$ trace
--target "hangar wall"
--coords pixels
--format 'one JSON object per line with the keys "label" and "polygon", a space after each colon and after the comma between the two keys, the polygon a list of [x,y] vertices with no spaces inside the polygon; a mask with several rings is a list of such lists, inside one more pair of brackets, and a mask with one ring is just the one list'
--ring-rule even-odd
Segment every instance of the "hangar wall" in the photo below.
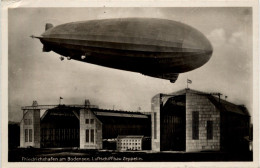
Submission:
{"label": "hangar wall", "polygon": [[[207,96],[194,93],[188,91],[186,94],[186,151],[188,152],[192,151],[213,150],[220,150],[220,113],[207,97]],[[198,137],[192,133],[195,131],[196,123],[192,120],[196,118],[193,116],[197,111],[198,117],[198,121],[197,126],[198,130],[196,132],[198,133]],[[209,134],[209,129],[212,129],[212,137],[211,137],[207,134]],[[208,124],[212,125],[212,128],[209,128]]]}
{"label": "hangar wall", "polygon": [[152,133],[151,133],[152,149],[154,151],[160,151],[160,120],[161,102],[161,94],[158,94],[152,98],[151,110],[152,110],[151,116],[152,124]]}
{"label": "hangar wall", "polygon": [[102,123],[98,120],[90,109],[80,109],[80,148],[83,149],[102,149]]}
{"label": "hangar wall", "polygon": [[36,148],[40,148],[40,110],[27,110],[24,114],[23,118],[20,124],[20,146],[23,147],[27,147],[32,146]]}

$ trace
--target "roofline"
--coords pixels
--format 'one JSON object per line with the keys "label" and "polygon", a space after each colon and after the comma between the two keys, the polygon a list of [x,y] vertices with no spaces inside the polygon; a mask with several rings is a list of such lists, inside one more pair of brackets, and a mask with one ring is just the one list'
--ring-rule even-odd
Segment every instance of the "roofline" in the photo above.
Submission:
{"label": "roofline", "polygon": [[60,104],[58,105],[45,105],[29,106],[24,106],[20,108],[23,110],[40,110],[47,109],[45,110],[51,109],[58,108],[62,109],[60,108],[83,108],[81,109],[88,108],[98,108],[98,106],[96,105],[82,105],[74,104],[68,105],[64,104]]}
{"label": "roofline", "polygon": [[83,105],[73,104],[69,105],[63,104],[59,104],[61,105],[46,105],[30,106],[24,106],[20,108],[23,110],[42,110],[59,109],[66,109],[70,108],[83,109],[90,109],[95,111],[96,110],[104,112],[122,113],[129,113],[136,114],[140,114],[147,115],[142,113],[150,113],[152,112],[144,111],[130,111],[118,110],[106,109],[98,108],[98,106],[96,105]]}
{"label": "roofline", "polygon": [[133,111],[128,111],[118,110],[104,109],[94,108],[92,108],[90,109],[94,111],[92,112],[100,112],[115,113],[121,113],[132,114],[145,115],[149,115],[147,114],[143,114],[146,113],[150,113],[152,112],[147,112]]}
{"label": "roofline", "polygon": [[[187,93],[191,93],[196,94],[205,95],[205,96],[207,95],[216,97],[216,96],[212,94],[214,93],[205,92],[200,91],[187,88],[183,89],[182,89],[178,91],[170,93],[171,94],[164,94],[167,95],[171,96],[183,95]],[[230,103],[237,106],[244,106],[246,108],[244,105],[240,105],[236,104],[233,103],[220,98],[220,100],[225,102]],[[218,93],[217,92],[215,93],[214,94]],[[160,94],[162,94],[161,92]],[[159,95],[158,93],[157,95]]]}
{"label": "roofline", "polygon": [[118,135],[117,138],[142,138],[145,136],[143,135]]}
{"label": "roofline", "polygon": [[[217,98],[216,95],[220,93],[211,93],[199,91],[187,88],[183,89],[182,89],[178,91],[170,93],[171,94],[164,94],[160,93],[155,95],[152,99],[159,96],[160,95],[169,97],[167,98],[169,99],[165,100],[164,104],[171,98],[175,96],[184,95],[186,95],[188,93],[196,94],[209,97],[210,96],[216,98]],[[247,109],[244,105],[238,105],[233,103],[220,98],[220,99],[222,102],[222,104],[226,102],[227,103],[237,106],[241,108],[245,108],[244,109],[240,109],[244,112],[244,115],[250,116],[250,114]],[[230,112],[233,113],[235,112],[225,110],[226,112]],[[217,108],[219,108],[218,105]],[[214,95],[212,94],[216,94]],[[241,115],[243,115],[242,113]]]}

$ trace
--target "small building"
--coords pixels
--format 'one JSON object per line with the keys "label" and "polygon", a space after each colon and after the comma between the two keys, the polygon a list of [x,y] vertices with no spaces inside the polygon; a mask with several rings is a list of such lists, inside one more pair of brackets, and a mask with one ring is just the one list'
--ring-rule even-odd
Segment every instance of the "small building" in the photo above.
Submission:
{"label": "small building", "polygon": [[248,149],[248,145],[244,138],[249,136],[250,120],[250,116],[247,110],[244,106],[234,104],[221,99],[214,95],[220,95],[216,94],[205,93],[189,89],[185,89],[180,91],[169,94],[157,94],[152,99],[152,151],[178,151],[195,152],[211,150],[212,151],[230,151]]}
{"label": "small building", "polygon": [[131,151],[138,151],[142,150],[143,138],[143,136],[131,135],[121,136],[121,135],[117,137],[117,150],[122,151],[126,151],[130,150]]}
{"label": "small building", "polygon": [[54,106],[46,105],[39,105],[35,102],[30,106],[23,107],[23,118],[20,123],[20,147],[50,148],[63,147],[78,147],[82,149],[112,149],[116,150],[116,140],[119,135],[134,135],[150,137],[151,135],[151,120],[150,115],[146,115],[139,112],[133,112],[112,110],[100,109],[96,106],[90,105],[88,100],[84,105],[58,105]]}

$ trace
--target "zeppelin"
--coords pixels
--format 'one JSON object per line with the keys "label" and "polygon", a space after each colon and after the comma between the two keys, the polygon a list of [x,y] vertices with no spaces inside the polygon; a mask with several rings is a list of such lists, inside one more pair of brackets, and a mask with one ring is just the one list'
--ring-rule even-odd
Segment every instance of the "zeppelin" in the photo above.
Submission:
{"label": "zeppelin", "polygon": [[185,24],[170,20],[150,18],[122,18],[118,19],[110,19],[75,22],[59,25],[55,27],[48,22],[45,27],[45,32],[39,37],[31,36],[39,39],[43,45],[43,52],[48,52],[53,51],[61,55],[60,59],[63,60],[66,56],[68,60],[72,59],[84,62],[103,66],[117,69],[141,73],[148,76],[170,80],[173,84],[177,79],[179,74],[193,70],[202,66],[211,58],[213,50],[212,46],[208,39],[199,31]]}

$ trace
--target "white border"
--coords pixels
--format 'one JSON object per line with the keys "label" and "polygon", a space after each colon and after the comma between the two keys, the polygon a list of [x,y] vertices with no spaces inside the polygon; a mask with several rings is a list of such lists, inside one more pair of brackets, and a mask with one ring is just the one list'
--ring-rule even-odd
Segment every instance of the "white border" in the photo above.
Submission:
{"label": "white border", "polygon": [[[200,0],[194,1],[190,0],[174,1],[155,1],[151,0],[133,1],[116,1],[112,0],[102,1],[92,1],[80,0],[76,1],[62,0],[58,0],[54,1],[50,0],[41,0],[37,1],[29,0],[24,0],[22,1],[6,1],[2,2],[1,21],[1,75],[1,124],[1,144],[2,150],[1,155],[2,167],[19,167],[23,168],[34,167],[87,167],[153,167],[207,167],[243,167],[247,168],[252,167],[259,167],[259,86],[259,44],[258,46],[259,40],[258,35],[259,13],[258,0],[242,0],[238,1],[220,0],[214,1]],[[133,162],[129,163],[125,162],[117,163],[119,162],[101,162],[97,163],[90,162],[78,163],[80,162],[50,163],[44,163],[34,162],[30,163],[16,162],[7,162],[8,154],[8,147],[7,143],[8,131],[8,23],[7,8],[30,7],[104,7],[108,7],[253,7],[253,81],[253,118],[254,128],[253,132],[254,138],[253,144],[254,148],[254,153],[253,162]]]}

